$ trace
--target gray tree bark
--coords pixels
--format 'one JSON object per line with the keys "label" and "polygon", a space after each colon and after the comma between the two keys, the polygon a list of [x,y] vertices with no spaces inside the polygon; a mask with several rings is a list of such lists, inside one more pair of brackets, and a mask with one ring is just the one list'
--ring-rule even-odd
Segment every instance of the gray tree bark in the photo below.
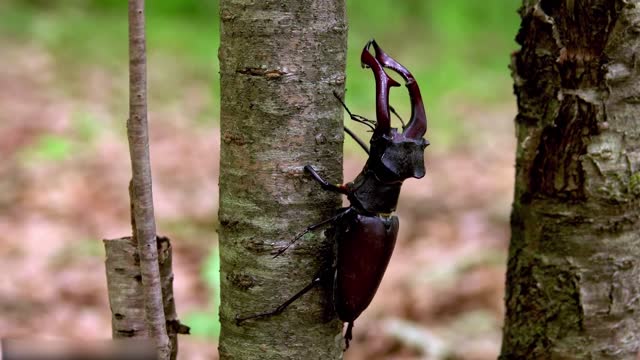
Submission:
{"label": "gray tree bark", "polygon": [[[110,309],[112,314],[112,339],[149,339],[146,322],[144,293],[141,280],[140,263],[136,241],[131,237],[104,240],[106,256],[105,262]],[[164,312],[166,319],[166,326],[171,348],[170,360],[177,360],[178,348],[178,334],[189,334],[189,327],[182,324],[178,318],[173,292],[172,249],[169,238],[164,237],[156,237],[157,244]]]}
{"label": "gray tree bark", "polygon": [[640,52],[640,0],[602,0],[525,0],[521,10],[522,26],[516,40],[523,48],[513,55],[512,67],[519,112],[516,121],[517,131],[516,188],[511,221],[512,231],[507,277],[506,314],[501,359],[635,359],[640,348],[640,141],[640,68],[637,63]]}
{"label": "gray tree bark", "polygon": [[221,299],[220,318],[222,327],[219,347],[221,359],[336,359],[342,356],[341,323],[335,318],[327,286],[315,289],[290,306],[283,314],[271,318],[248,321],[240,326],[235,325],[236,314],[244,315],[271,310],[308,284],[322,268],[330,265],[333,245],[321,230],[307,236],[281,256],[273,260],[273,254],[307,226],[331,217],[340,206],[340,196],[323,191],[303,171],[303,165],[311,164],[326,178],[338,183],[342,180],[342,111],[332,92],[344,93],[347,25],[344,0],[311,1],[307,0],[266,1],[224,0],[220,2],[221,44],[219,51],[221,82],[221,117],[220,212]]}
{"label": "gray tree bark", "polygon": [[144,301],[137,248],[137,246],[132,237],[104,240],[106,256],[105,262],[110,309],[112,314],[112,339],[129,338],[148,338],[148,332],[146,327]]}

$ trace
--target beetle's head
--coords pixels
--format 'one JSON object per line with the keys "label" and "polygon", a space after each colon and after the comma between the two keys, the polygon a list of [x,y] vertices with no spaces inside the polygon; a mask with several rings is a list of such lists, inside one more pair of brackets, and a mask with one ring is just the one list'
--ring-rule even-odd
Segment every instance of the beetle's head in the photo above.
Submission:
{"label": "beetle's head", "polygon": [[[376,124],[371,141],[371,152],[368,165],[381,180],[391,182],[404,180],[411,177],[416,178],[421,178],[425,175],[424,156],[424,150],[430,143],[423,138],[427,129],[427,120],[423,102],[418,85],[415,79],[407,69],[385,53],[373,39],[364,48],[361,57],[362,66],[371,68],[374,74],[376,85]],[[389,97],[390,88],[401,85],[385,73],[384,68],[391,69],[397,73],[405,80],[408,90],[412,109],[410,121],[403,128],[401,132],[391,127]],[[370,47],[374,48],[375,56],[369,51]]]}

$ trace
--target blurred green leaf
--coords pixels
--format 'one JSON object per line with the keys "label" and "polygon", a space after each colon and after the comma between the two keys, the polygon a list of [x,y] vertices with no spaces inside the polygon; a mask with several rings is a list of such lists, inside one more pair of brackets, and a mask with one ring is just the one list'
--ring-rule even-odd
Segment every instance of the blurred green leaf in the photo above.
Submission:
{"label": "blurred green leaf", "polygon": [[191,328],[190,335],[208,338],[218,338],[220,331],[220,322],[218,321],[217,310],[214,312],[196,311],[188,313],[183,316],[182,322]]}
{"label": "blurred green leaf", "polygon": [[99,132],[99,120],[92,114],[88,112],[80,112],[73,117],[73,124],[74,132],[77,136],[79,140],[85,143],[89,143],[96,138]]}
{"label": "blurred green leaf", "polygon": [[37,160],[60,161],[66,159],[71,154],[73,147],[72,143],[67,137],[56,135],[46,134],[39,137],[32,145],[27,147],[22,150],[22,157],[28,160]]}
{"label": "blurred green leaf", "polygon": [[196,311],[186,314],[184,323],[191,327],[191,334],[198,336],[210,338],[218,338],[220,330],[220,324],[218,314],[218,307],[220,303],[220,263],[219,259],[218,246],[216,245],[213,249],[205,262],[202,273],[203,277],[213,293],[213,300],[211,306],[211,311]]}
{"label": "blurred green leaf", "polygon": [[[205,263],[203,271],[203,276],[208,285],[218,294],[220,287],[220,262],[219,255],[218,246],[216,245],[211,252]],[[216,296],[216,302],[219,303],[219,296]]]}
{"label": "blurred green leaf", "polygon": [[[521,0],[498,0],[479,2],[463,0],[436,1],[432,0],[380,1],[351,0],[347,2],[349,23],[346,104],[357,114],[374,117],[374,88],[371,73],[360,68],[359,51],[368,39],[375,38],[391,54],[413,72],[421,86],[429,119],[429,139],[434,145],[430,151],[445,151],[465,139],[468,126],[457,109],[469,103],[484,106],[512,101],[511,84],[508,67],[510,53],[517,47],[513,39],[520,22],[516,12]],[[45,47],[55,55],[58,65],[58,75],[76,80],[81,73],[77,71],[78,66],[102,66],[120,74],[127,66],[127,28],[126,3],[119,0],[5,0],[0,13],[0,39],[6,34],[23,38]],[[147,4],[147,29],[149,57],[149,86],[153,100],[165,102],[180,98],[174,89],[183,89],[185,84],[192,81],[205,81],[211,86],[212,104],[217,104],[219,93],[217,77],[219,30],[217,0],[156,0]],[[410,112],[407,94],[401,91],[393,91],[391,98],[392,105],[406,118]],[[218,105],[212,106],[193,118],[194,123],[217,118]],[[347,151],[357,150],[348,144]]]}

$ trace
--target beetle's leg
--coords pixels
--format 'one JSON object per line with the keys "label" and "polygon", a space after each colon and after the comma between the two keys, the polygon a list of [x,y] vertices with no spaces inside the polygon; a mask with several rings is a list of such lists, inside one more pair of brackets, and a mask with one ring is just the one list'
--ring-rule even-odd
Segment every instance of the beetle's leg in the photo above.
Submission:
{"label": "beetle's leg", "polygon": [[351,112],[344,102],[337,93],[337,92],[334,91],[333,93],[336,98],[341,104],[345,110],[348,114],[351,120],[363,124],[367,126],[372,130],[374,130],[374,126],[376,123],[376,121],[368,119],[360,115],[354,114]]}
{"label": "beetle's leg", "polygon": [[287,250],[291,246],[306,234],[316,229],[333,222],[346,215],[352,211],[351,208],[347,208],[347,209],[339,213],[333,217],[320,222],[309,226],[302,232],[295,237],[285,248],[281,249],[275,254],[273,258],[275,258],[279,256]]}
{"label": "beetle's leg", "polygon": [[352,339],[352,330],[354,326],[354,321],[350,321],[348,324],[347,329],[344,336],[346,345],[345,350],[349,348],[349,344]]}
{"label": "beetle's leg", "polygon": [[362,147],[365,152],[369,155],[370,153],[368,146],[365,144],[363,140],[358,137],[358,136],[345,126],[344,129],[344,131],[348,134]]}
{"label": "beetle's leg", "polygon": [[292,303],[316,286],[322,282],[322,276],[318,276],[313,279],[311,283],[294,295],[289,299],[275,309],[271,311],[256,314],[244,317],[240,317],[236,314],[236,325],[240,325],[244,321],[252,319],[268,317],[277,315],[281,313]]}
{"label": "beetle's leg", "polygon": [[314,180],[318,182],[324,190],[332,191],[335,192],[346,195],[348,194],[347,188],[343,185],[338,185],[332,184],[327,181],[320,176],[310,165],[305,165],[304,170],[310,173]]}

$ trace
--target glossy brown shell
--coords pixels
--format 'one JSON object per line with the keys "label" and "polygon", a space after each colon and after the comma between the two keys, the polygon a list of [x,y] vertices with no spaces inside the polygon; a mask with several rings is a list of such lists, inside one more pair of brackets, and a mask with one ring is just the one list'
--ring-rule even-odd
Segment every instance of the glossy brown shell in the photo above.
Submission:
{"label": "glossy brown shell", "polygon": [[352,322],[368,307],[378,288],[393,252],[399,226],[398,218],[394,216],[389,217],[354,215],[354,219],[343,221],[338,226],[338,256],[335,283],[335,294],[334,300],[336,311],[340,319],[345,322]]}

